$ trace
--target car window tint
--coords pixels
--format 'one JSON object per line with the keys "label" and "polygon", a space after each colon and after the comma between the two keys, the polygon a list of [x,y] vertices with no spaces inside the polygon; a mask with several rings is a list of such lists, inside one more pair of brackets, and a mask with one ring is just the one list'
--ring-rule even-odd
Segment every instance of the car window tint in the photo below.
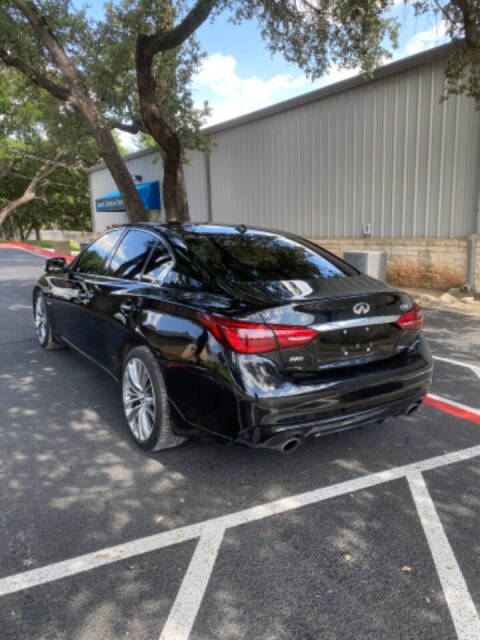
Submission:
{"label": "car window tint", "polygon": [[83,273],[104,273],[104,263],[107,256],[113,248],[123,230],[121,229],[116,229],[102,236],[92,243],[79,257],[74,267],[75,271]]}
{"label": "car window tint", "polygon": [[205,290],[205,286],[203,282],[195,277],[190,271],[181,264],[177,264],[167,275],[162,285],[167,288],[184,290],[185,291],[198,291]]}
{"label": "car window tint", "polygon": [[127,233],[118,246],[112,258],[107,270],[107,275],[118,278],[129,279],[134,279],[139,277],[146,259],[157,240],[157,238],[152,234],[140,231],[132,230]]}
{"label": "car window tint", "polygon": [[227,277],[234,281],[245,282],[261,280],[266,281],[323,279],[356,275],[356,270],[320,249],[314,248],[293,239],[269,233],[252,231],[245,233],[192,233],[184,236],[185,241],[205,265],[210,274],[215,277]]}
{"label": "car window tint", "polygon": [[149,282],[156,283],[162,282],[172,266],[173,262],[172,257],[166,246],[159,240],[150,256],[145,267],[144,272],[142,277]]}

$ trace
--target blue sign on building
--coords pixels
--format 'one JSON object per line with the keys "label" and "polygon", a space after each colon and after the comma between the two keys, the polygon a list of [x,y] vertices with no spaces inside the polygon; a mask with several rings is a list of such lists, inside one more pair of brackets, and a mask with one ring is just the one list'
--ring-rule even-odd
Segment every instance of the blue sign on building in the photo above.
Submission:
{"label": "blue sign on building", "polygon": [[[160,185],[158,180],[137,185],[137,189],[144,205],[147,210],[157,210],[161,209]],[[106,194],[95,201],[97,212],[120,212],[125,211],[124,202],[119,190]]]}

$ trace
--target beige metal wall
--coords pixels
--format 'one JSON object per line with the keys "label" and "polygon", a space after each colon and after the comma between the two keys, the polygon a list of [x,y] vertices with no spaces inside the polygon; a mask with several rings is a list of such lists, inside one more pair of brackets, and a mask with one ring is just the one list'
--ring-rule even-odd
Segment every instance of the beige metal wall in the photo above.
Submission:
{"label": "beige metal wall", "polygon": [[441,105],[439,101],[443,85],[443,62],[439,61],[411,69],[303,106],[215,134],[216,149],[211,158],[213,220],[263,225],[292,231],[310,237],[349,237],[361,235],[362,223],[372,222],[374,237],[434,236],[439,237],[465,237],[474,231],[474,213],[479,171],[480,117],[474,110],[472,99],[453,97]]}
{"label": "beige metal wall", "polygon": [[[195,221],[204,221],[208,219],[207,202],[207,190],[205,157],[202,153],[194,152],[189,155],[189,161],[185,166],[185,177],[189,199],[191,219]],[[93,230],[98,233],[104,231],[108,226],[129,222],[125,212],[97,212],[95,208],[95,200],[103,195],[116,190],[116,185],[108,169],[103,168],[89,173]],[[126,161],[131,175],[141,175],[141,182],[148,182],[158,180],[162,183],[163,177],[163,165],[161,157],[157,150]]]}
{"label": "beige metal wall", "polygon": [[[308,237],[361,237],[363,223],[372,223],[372,237],[465,237],[475,232],[478,224],[478,194],[480,179],[480,114],[475,112],[473,100],[462,97],[452,97],[440,104],[444,80],[443,69],[444,61],[440,59],[408,68],[303,105],[247,122],[238,126],[213,127],[214,150],[210,158],[211,211],[213,221],[253,224],[292,231]],[[192,221],[204,221],[209,219],[206,156],[196,151],[191,155],[185,171]],[[158,152],[153,151],[126,161],[132,174],[142,174],[142,181],[162,179],[162,163]],[[115,188],[112,178],[105,168],[90,173],[92,201]],[[92,205],[95,228],[98,232],[108,225],[126,220],[125,214],[96,213]]]}

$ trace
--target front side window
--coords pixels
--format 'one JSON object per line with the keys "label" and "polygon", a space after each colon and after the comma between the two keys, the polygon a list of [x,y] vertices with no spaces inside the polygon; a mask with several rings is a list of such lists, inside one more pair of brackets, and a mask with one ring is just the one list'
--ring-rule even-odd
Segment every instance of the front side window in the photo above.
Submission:
{"label": "front side window", "polygon": [[104,263],[109,253],[111,252],[123,230],[121,229],[116,229],[105,234],[92,243],[79,257],[74,267],[74,270],[81,273],[100,274],[104,274]]}
{"label": "front side window", "polygon": [[126,279],[139,279],[145,262],[157,240],[153,234],[141,231],[133,230],[127,233],[118,246],[107,268],[107,275],[112,277]]}

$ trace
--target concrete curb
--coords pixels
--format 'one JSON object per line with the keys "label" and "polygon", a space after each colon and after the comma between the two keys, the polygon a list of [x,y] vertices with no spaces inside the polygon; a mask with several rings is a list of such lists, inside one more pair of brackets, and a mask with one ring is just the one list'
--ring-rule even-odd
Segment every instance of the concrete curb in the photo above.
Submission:
{"label": "concrete curb", "polygon": [[31,253],[49,258],[57,257],[64,258],[67,262],[71,262],[74,258],[73,256],[59,253],[50,250],[20,242],[10,242],[6,243],[0,242],[0,248],[15,249],[23,250]]}

